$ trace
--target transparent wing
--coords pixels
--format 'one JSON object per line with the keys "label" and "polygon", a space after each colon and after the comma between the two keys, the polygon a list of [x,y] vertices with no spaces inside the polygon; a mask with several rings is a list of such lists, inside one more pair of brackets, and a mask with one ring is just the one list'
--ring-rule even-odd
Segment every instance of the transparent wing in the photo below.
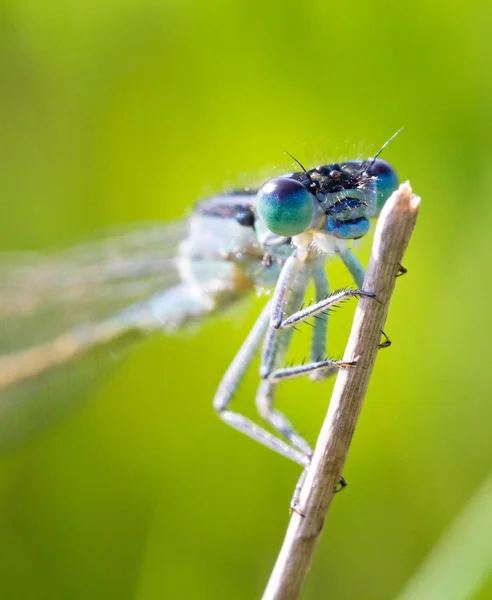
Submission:
{"label": "transparent wing", "polygon": [[76,246],[58,253],[43,255],[31,253],[14,253],[0,254],[0,355],[52,339],[70,327],[86,322],[97,321],[130,304],[147,298],[155,292],[165,289],[178,281],[174,259],[177,247],[186,232],[186,222],[180,222],[162,226],[150,225],[141,227],[130,232],[120,232]]}
{"label": "transparent wing", "polygon": [[66,411],[76,397],[116,358],[120,357],[124,348],[141,334],[132,318],[131,306],[142,307],[153,294],[163,291],[179,282],[175,266],[176,247],[186,234],[186,221],[161,226],[144,225],[129,231],[113,231],[110,235],[78,245],[62,252],[45,255],[21,253],[0,254],[0,447],[15,441]]}

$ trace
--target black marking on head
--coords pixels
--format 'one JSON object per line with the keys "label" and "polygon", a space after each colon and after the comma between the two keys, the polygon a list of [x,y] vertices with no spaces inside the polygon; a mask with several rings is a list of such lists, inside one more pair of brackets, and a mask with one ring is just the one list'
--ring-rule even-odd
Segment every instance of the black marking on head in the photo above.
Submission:
{"label": "black marking on head", "polygon": [[349,161],[342,163],[335,163],[328,165],[322,165],[318,166],[310,172],[313,179],[317,185],[319,191],[323,194],[331,194],[349,191],[352,189],[359,189],[370,180],[365,172],[361,172],[361,166],[359,161]]}
{"label": "black marking on head", "polygon": [[234,217],[239,224],[246,227],[254,227],[255,221],[255,215],[251,207],[245,208],[240,206],[236,211]]}
{"label": "black marking on head", "polygon": [[211,198],[198,204],[196,209],[200,214],[211,217],[215,217],[225,219],[234,219],[241,225],[247,227],[254,227],[256,217],[252,203],[248,202],[248,196],[253,196],[253,194],[246,194],[243,192],[238,192]]}

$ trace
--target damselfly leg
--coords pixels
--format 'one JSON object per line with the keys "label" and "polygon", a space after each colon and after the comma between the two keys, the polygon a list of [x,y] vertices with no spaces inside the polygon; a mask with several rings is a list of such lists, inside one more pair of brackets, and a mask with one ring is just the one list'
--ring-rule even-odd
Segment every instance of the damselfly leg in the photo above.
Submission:
{"label": "damselfly leg", "polygon": [[309,456],[295,449],[279,438],[258,425],[248,418],[238,413],[228,410],[230,403],[237,388],[252,360],[256,351],[260,345],[268,326],[270,320],[271,302],[270,300],[263,310],[245,341],[226,372],[218,388],[214,398],[213,405],[218,414],[223,421],[239,431],[263,445],[293,461],[305,467],[309,464]]}
{"label": "damselfly leg", "polygon": [[[340,369],[352,366],[356,363],[320,358],[320,354],[325,352],[328,315],[329,308],[343,300],[362,295],[374,296],[361,290],[345,289],[328,296],[306,308],[300,308],[309,282],[313,280],[317,296],[328,293],[328,284],[323,267],[324,261],[306,261],[295,251],[283,266],[273,298],[269,301],[230,366],[220,384],[214,399],[214,407],[223,421],[265,446],[305,467],[309,465],[312,449],[305,439],[300,436],[286,416],[274,407],[274,397],[277,384],[281,381],[304,375],[328,377]],[[229,410],[229,405],[240,382],[263,339],[263,344],[260,369],[261,381],[256,394],[256,404],[259,414],[275,430],[276,436],[241,414]],[[286,368],[280,366],[287,353],[296,325],[318,315],[323,317],[315,321],[311,348],[311,363]]]}

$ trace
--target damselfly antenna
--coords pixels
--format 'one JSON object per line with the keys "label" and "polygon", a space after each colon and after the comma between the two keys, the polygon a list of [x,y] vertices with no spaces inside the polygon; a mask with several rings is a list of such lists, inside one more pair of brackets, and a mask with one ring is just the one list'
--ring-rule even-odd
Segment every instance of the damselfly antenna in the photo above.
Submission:
{"label": "damselfly antenna", "polygon": [[311,186],[316,187],[314,182],[311,177],[309,173],[300,161],[287,151],[285,151],[285,155],[286,154],[296,162],[301,168],[306,175],[311,185]]}
{"label": "damselfly antenna", "polygon": [[374,157],[368,160],[370,160],[370,162],[368,166],[364,165],[364,170],[370,170],[370,169],[373,165],[378,157],[380,156],[382,152],[389,144],[403,129],[403,127],[402,127],[394,133],[381,147]]}

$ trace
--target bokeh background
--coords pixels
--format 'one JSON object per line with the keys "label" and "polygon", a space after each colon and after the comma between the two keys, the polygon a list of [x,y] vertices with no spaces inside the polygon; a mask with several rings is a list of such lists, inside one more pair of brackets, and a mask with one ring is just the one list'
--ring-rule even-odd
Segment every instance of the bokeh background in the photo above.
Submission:
{"label": "bokeh background", "polygon": [[[187,214],[194,201],[238,182],[261,180],[290,165],[283,152],[287,150],[309,166],[334,159],[368,157],[402,125],[405,129],[383,154],[423,199],[420,219],[404,263],[410,272],[398,282],[386,329],[394,345],[380,354],[344,474],[350,485],[334,503],[302,597],[308,599],[367,600],[401,598],[492,599],[492,488],[485,483],[492,470],[491,334],[490,293],[492,150],[492,7],[489,2],[321,2],[94,0],[71,2],[9,0],[0,4],[0,248],[42,250],[62,248],[113,225],[174,219]],[[221,376],[265,301],[254,297],[233,314],[212,320],[197,331],[174,337],[155,336],[139,345],[116,366],[102,373],[65,418],[7,449],[0,457],[0,598],[7,600],[260,598],[287,526],[289,500],[300,469],[221,424],[210,403]],[[327,408],[333,384],[298,380],[281,386],[278,404],[313,442]],[[331,320],[330,354],[342,355],[354,307],[347,303]],[[236,406],[250,415],[257,376],[254,368],[241,387]],[[349,284],[348,276],[334,263],[328,267],[333,287]],[[301,358],[310,333],[307,327],[298,334],[297,358]],[[367,262],[371,241],[362,242],[359,255]]]}

